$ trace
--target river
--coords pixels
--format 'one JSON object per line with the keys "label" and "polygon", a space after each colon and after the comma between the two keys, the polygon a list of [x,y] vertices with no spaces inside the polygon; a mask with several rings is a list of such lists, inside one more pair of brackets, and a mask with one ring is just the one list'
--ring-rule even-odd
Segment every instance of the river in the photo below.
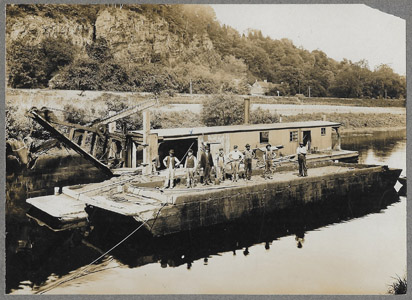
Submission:
{"label": "river", "polygon": [[[7,292],[14,294],[29,294],[40,292],[47,294],[249,294],[385,294],[394,277],[406,274],[406,197],[399,197],[395,190],[383,195],[375,196],[363,200],[353,199],[347,202],[269,216],[266,220],[237,222],[225,227],[220,226],[196,232],[155,239],[145,236],[135,236],[85,271],[82,269],[122,238],[116,235],[116,229],[94,232],[82,243],[67,234],[45,234],[38,231],[33,243],[33,250],[28,253],[8,254],[7,259]],[[342,139],[342,149],[359,150],[359,162],[370,164],[387,164],[391,167],[401,168],[406,175],[406,131],[355,135],[344,135]],[[397,183],[394,189],[399,190],[401,184]]]}

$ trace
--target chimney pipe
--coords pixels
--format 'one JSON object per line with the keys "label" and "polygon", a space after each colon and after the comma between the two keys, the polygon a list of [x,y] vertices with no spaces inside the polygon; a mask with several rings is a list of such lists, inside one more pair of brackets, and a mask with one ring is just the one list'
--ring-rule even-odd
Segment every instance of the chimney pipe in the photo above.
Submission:
{"label": "chimney pipe", "polygon": [[249,124],[250,122],[250,100],[249,98],[245,98],[244,101],[244,124]]}

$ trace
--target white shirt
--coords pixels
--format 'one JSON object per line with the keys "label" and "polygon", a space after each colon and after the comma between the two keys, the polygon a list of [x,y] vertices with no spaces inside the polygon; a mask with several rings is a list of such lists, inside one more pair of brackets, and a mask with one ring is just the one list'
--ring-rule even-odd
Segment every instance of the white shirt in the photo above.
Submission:
{"label": "white shirt", "polygon": [[243,158],[243,154],[239,151],[237,150],[235,150],[229,153],[229,159],[236,161],[241,160]]}
{"label": "white shirt", "polygon": [[167,166],[167,161],[168,157],[169,157],[171,156],[167,156],[166,156],[163,161],[164,164],[166,168],[173,169],[175,166],[180,164],[180,162],[177,158],[173,156],[174,157],[171,157],[170,161],[169,166]]}
{"label": "white shirt", "polygon": [[305,146],[301,147],[299,147],[301,146],[297,147],[296,153],[299,154],[305,154],[305,155],[307,154],[307,150]]}

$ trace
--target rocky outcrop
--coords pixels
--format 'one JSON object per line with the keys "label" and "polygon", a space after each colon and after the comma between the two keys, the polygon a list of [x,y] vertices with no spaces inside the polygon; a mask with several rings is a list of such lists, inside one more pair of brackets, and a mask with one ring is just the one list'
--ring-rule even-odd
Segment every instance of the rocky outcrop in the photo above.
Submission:
{"label": "rocky outcrop", "polygon": [[10,42],[18,40],[24,40],[26,43],[34,45],[38,44],[45,38],[60,38],[68,39],[75,45],[83,47],[88,43],[91,43],[93,38],[93,24],[85,22],[79,22],[73,19],[69,19],[63,16],[56,18],[50,18],[42,16],[32,15],[27,15],[15,18],[7,18],[6,42]]}
{"label": "rocky outcrop", "polygon": [[183,56],[194,49],[197,51],[212,50],[213,46],[212,41],[206,36],[193,36],[190,40],[186,37],[170,31],[169,24],[163,18],[149,19],[141,14],[124,9],[112,9],[108,8],[100,12],[95,23],[96,29],[96,38],[104,38],[109,44],[116,58],[126,60],[135,63],[147,63],[160,58],[172,64],[179,56]]}
{"label": "rocky outcrop", "polygon": [[214,51],[212,42],[207,35],[200,36],[196,35],[189,37],[182,33],[173,32],[168,22],[159,16],[150,19],[140,13],[126,9],[108,7],[100,10],[94,23],[81,18],[66,17],[60,14],[58,16],[48,17],[44,15],[36,15],[26,14],[15,17],[8,17],[7,22],[6,39],[8,43],[17,40],[22,40],[26,43],[34,45],[38,44],[45,38],[61,38],[69,39],[73,44],[83,48],[88,44],[92,43],[94,38],[105,38],[116,59],[127,61],[139,64],[153,62],[159,59],[172,63],[178,59],[188,55],[192,56],[205,51]]}

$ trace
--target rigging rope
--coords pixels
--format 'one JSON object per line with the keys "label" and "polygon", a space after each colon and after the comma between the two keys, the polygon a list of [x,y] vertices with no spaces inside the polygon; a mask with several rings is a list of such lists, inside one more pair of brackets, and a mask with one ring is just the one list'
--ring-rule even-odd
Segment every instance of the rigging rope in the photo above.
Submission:
{"label": "rigging rope", "polygon": [[[63,284],[76,279],[83,276],[87,275],[89,274],[83,274],[89,267],[99,260],[105,256],[113,250],[120,245],[130,237],[149,221],[149,219],[147,219],[123,239],[97,258],[77,272],[71,276],[69,278],[62,281],[58,282],[50,287],[36,293],[37,294],[43,294],[52,290]],[[158,217],[161,210],[162,209],[168,204],[166,203],[161,206],[157,212],[156,216],[151,227],[152,228],[155,222]]]}

